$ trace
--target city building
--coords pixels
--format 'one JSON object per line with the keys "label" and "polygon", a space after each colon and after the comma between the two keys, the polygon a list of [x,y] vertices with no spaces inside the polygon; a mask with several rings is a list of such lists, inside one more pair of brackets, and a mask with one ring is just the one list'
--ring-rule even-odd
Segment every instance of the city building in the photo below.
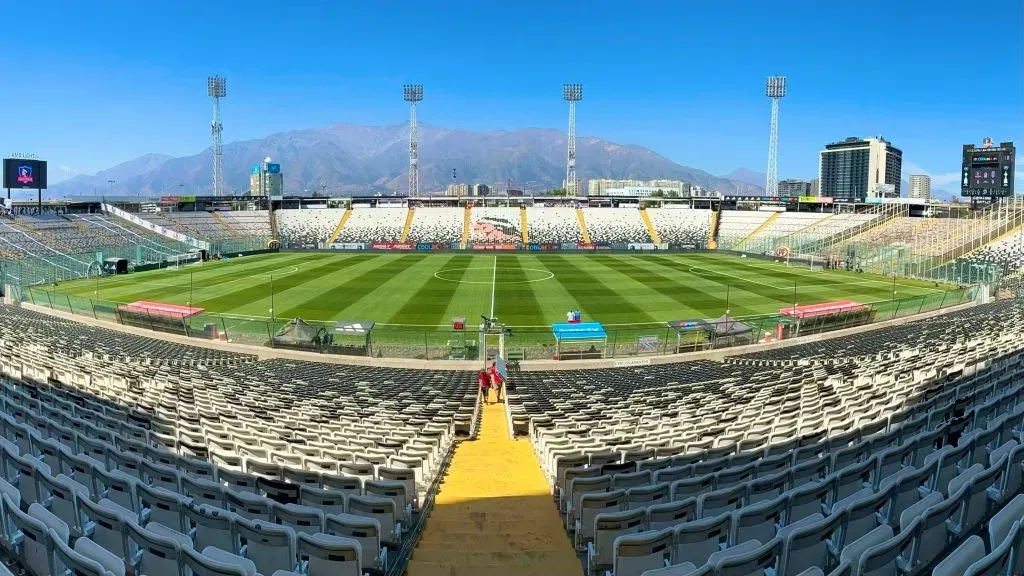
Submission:
{"label": "city building", "polygon": [[778,182],[778,190],[779,196],[799,197],[804,196],[811,196],[811,182],[794,179],[786,179]]}
{"label": "city building", "polygon": [[613,196],[618,194],[611,191],[635,188],[650,188],[654,190],[660,190],[667,196],[682,197],[688,188],[684,182],[676,180],[657,179],[648,181],[628,179],[590,179],[587,186],[588,196]]}
{"label": "city building", "polygon": [[916,198],[928,200],[930,199],[930,176],[926,175],[911,175],[909,178],[909,185],[910,189],[908,195],[911,198]]}
{"label": "city building", "polygon": [[468,184],[464,183],[454,183],[448,185],[446,191],[446,195],[452,197],[462,197],[469,196],[470,192],[470,188]]}
{"label": "city building", "polygon": [[820,195],[820,182],[819,178],[813,178],[810,182],[810,188],[809,195],[816,197]]}
{"label": "city building", "polygon": [[[876,197],[880,194],[899,196],[902,164],[902,152],[881,137],[860,139],[855,137],[851,137],[839,142],[828,144],[819,154],[819,195],[832,198],[841,202],[863,202],[869,197]],[[887,187],[877,188],[878,184],[893,185],[891,190]]]}
{"label": "city building", "polygon": [[249,193],[253,196],[281,196],[283,192],[283,176],[280,168],[280,164],[270,162],[269,157],[262,162],[252,167],[250,178],[250,188]]}
{"label": "city building", "polygon": [[489,196],[491,192],[490,187],[484,184],[474,184],[472,187],[472,196]]}

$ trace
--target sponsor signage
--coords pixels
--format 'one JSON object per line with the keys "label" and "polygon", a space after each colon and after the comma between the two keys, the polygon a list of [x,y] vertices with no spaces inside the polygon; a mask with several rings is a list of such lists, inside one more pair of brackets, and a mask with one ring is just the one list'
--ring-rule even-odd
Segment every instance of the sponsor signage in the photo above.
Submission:
{"label": "sponsor signage", "polygon": [[577,243],[576,245],[576,249],[579,250],[594,250],[596,246],[592,243]]}
{"label": "sponsor signage", "polygon": [[425,251],[429,251],[433,249],[433,245],[430,243],[420,243],[416,245],[416,249],[418,250]]}
{"label": "sponsor signage", "polygon": [[470,245],[470,249],[477,250],[515,250],[516,246],[513,244],[494,244],[478,243],[474,243]]}
{"label": "sponsor signage", "polygon": [[412,250],[415,246],[411,243],[382,243],[378,242],[371,244],[371,249],[376,250],[406,250],[404,251]]}
{"label": "sponsor signage", "polygon": [[276,163],[266,163],[266,173],[271,174],[276,174],[280,173],[280,164]]}
{"label": "sponsor signage", "polygon": [[161,196],[159,199],[159,204],[164,205],[177,205],[178,201],[178,197],[174,196]]}
{"label": "sponsor signage", "polygon": [[366,244],[362,243],[334,243],[330,245],[330,249],[341,250],[360,250],[365,249]]}
{"label": "sponsor signage", "polygon": [[578,244],[574,243],[562,243],[560,246],[562,250],[576,250]]}
{"label": "sponsor signage", "polygon": [[656,245],[652,243],[627,243],[627,249],[632,250],[653,250],[658,249]]}

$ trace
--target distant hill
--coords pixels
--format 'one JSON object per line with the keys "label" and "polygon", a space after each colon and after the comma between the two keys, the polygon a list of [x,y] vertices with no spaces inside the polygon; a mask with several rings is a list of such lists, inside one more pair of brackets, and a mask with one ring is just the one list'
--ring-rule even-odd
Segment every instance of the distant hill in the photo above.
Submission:
{"label": "distant hill", "polygon": [[[408,151],[408,125],[370,126],[340,124],[322,128],[276,133],[262,139],[226,143],[223,159],[226,188],[235,191],[248,191],[250,168],[267,155],[283,167],[285,194],[319,191],[323,185],[329,194],[404,194],[407,188]],[[452,169],[456,169],[459,182],[486,184],[499,191],[505,190],[511,178],[512,187],[534,193],[561,187],[565,175],[566,135],[554,129],[526,129],[514,131],[470,132],[420,124],[419,131],[420,193],[440,193],[452,180]],[[152,153],[90,176],[79,176],[51,187],[50,195],[78,195],[110,190],[108,180],[116,180],[111,191],[122,195],[147,194],[210,193],[213,151],[209,148],[196,155],[174,158]],[[759,194],[763,187],[756,183],[715,176],[700,169],[679,165],[643,146],[618,144],[594,137],[577,137],[577,173],[582,182],[594,178],[639,179],[678,179],[729,194]]]}
{"label": "distant hill", "polygon": [[763,187],[766,181],[766,174],[745,168],[737,168],[722,178],[746,183],[754,186]]}

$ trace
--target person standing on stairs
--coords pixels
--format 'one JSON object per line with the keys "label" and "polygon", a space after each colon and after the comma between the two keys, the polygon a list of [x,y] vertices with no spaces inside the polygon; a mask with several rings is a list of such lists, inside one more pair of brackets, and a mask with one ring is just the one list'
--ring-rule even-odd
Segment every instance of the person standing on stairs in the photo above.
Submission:
{"label": "person standing on stairs", "polygon": [[488,374],[485,370],[481,369],[478,374],[478,384],[482,393],[484,400],[485,404],[489,402],[489,392],[491,385],[490,379]]}
{"label": "person standing on stairs", "polygon": [[492,364],[488,371],[490,380],[495,390],[497,403],[502,401],[501,395],[502,393],[502,379],[496,368],[496,363],[492,363]]}

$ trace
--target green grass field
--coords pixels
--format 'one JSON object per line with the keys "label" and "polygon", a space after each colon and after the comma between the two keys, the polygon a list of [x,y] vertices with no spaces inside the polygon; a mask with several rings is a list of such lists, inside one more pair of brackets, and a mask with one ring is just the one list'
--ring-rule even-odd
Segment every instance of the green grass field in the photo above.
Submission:
{"label": "green grass field", "polygon": [[[750,258],[715,254],[550,254],[286,253],[240,258],[185,267],[59,284],[56,290],[73,296],[123,303],[145,300],[193,305],[213,314],[251,318],[269,318],[272,292],[276,319],[299,317],[310,321],[369,320],[385,325],[447,326],[453,316],[464,316],[472,323],[491,312],[507,325],[541,327],[564,321],[567,310],[580,308],[584,318],[611,325],[658,324],[671,320],[716,317],[725,312],[727,304],[733,317],[775,313],[795,300],[799,305],[844,299],[867,303],[893,300],[893,279],[869,274],[816,270]],[[902,279],[896,284],[896,299],[939,295],[948,288]]]}

